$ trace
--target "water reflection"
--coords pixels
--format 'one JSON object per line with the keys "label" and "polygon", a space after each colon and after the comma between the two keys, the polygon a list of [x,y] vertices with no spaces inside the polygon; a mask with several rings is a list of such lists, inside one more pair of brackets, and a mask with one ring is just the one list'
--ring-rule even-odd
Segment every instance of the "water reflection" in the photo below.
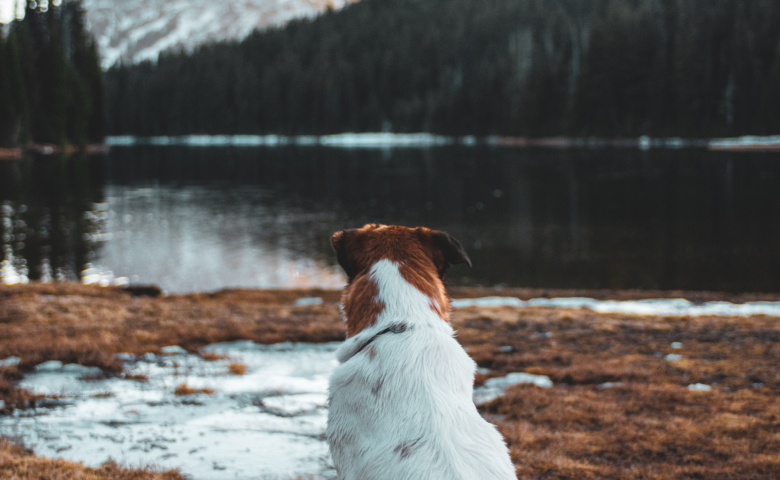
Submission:
{"label": "water reflection", "polygon": [[[644,288],[743,291],[780,291],[780,253],[776,239],[780,237],[780,156],[775,153],[728,153],[699,150],[528,150],[446,147],[430,149],[352,150],[317,148],[144,147],[114,148],[107,159],[27,160],[0,164],[2,199],[11,210],[3,230],[6,259],[20,272],[26,267],[31,278],[42,278],[48,261],[52,277],[73,278],[90,264],[85,278],[158,283],[169,291],[209,290],[226,287],[340,286],[344,280],[327,243],[331,232],[372,222],[424,225],[449,231],[463,241],[474,262],[474,269],[455,267],[449,280],[456,284],[507,285],[553,288]],[[17,233],[31,236],[24,228],[58,235],[44,242],[40,234],[33,235],[41,246],[17,248]]]}
{"label": "water reflection", "polygon": [[40,159],[29,159],[0,162],[0,197],[2,221],[2,282],[7,283],[24,283],[30,280],[43,281],[77,281],[82,268],[96,257],[100,242],[99,233],[103,227],[99,215],[92,215],[102,202],[105,179],[105,159],[96,157],[66,157],[53,156]]}

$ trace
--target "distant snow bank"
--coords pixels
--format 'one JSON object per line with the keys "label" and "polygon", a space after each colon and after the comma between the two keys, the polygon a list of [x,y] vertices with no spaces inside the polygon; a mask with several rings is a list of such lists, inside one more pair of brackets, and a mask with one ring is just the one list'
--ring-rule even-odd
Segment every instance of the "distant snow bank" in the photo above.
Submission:
{"label": "distant snow bank", "polygon": [[694,304],[684,299],[659,299],[626,301],[598,300],[587,298],[541,298],[524,301],[514,297],[487,297],[474,299],[456,299],[451,302],[453,308],[462,308],[474,306],[485,307],[512,306],[516,307],[537,306],[544,306],[564,308],[588,308],[594,311],[608,313],[624,313],[667,316],[693,315],[746,316],[763,314],[773,316],[780,316],[780,302],[750,302],[743,304],[734,304],[727,302],[708,302],[700,305]]}
{"label": "distant snow bank", "polygon": [[735,138],[712,139],[709,144],[709,148],[715,150],[763,150],[765,149],[780,150],[780,135],[774,136],[746,136]]}
{"label": "distant snow bank", "polygon": [[696,148],[707,148],[711,150],[757,150],[780,150],[780,136],[748,136],[736,138],[705,139],[653,138],[648,137],[608,139],[598,138],[575,138],[559,137],[543,138],[507,137],[493,136],[482,138],[471,136],[454,137],[424,133],[344,133],[322,136],[246,135],[199,135],[142,137],[130,136],[108,136],[105,143],[112,146],[155,145],[255,147],[260,146],[272,147],[288,145],[303,146],[321,146],[345,148],[427,148],[452,145],[475,146],[480,144],[497,147],[526,148],[530,147],[553,148],[638,148],[642,150],[648,150],[652,148],[669,149]]}
{"label": "distant snow bank", "polygon": [[[407,134],[379,133],[345,133],[336,135],[316,136],[251,135],[202,135],[141,137],[127,136],[112,136],[106,138],[106,144],[114,146],[153,145],[208,146],[227,146],[242,147],[265,146],[273,147],[286,145],[305,146],[321,146],[347,148],[386,148],[390,147],[423,148],[455,144],[456,138],[423,133]],[[468,145],[467,138],[460,142]]]}
{"label": "distant snow bank", "polygon": [[320,137],[320,145],[350,148],[380,148],[388,146],[403,147],[428,147],[446,145],[450,145],[456,142],[454,137],[439,136],[426,133],[408,134],[378,133],[363,133],[359,134],[350,133],[331,135]]}

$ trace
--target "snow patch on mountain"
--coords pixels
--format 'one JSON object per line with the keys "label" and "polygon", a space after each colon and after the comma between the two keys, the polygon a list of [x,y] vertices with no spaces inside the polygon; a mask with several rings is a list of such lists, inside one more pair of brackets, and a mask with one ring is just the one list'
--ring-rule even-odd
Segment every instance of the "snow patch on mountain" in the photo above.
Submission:
{"label": "snow patch on mountain", "polygon": [[329,7],[339,9],[354,0],[243,0],[227,1],[201,0],[83,0],[89,25],[98,43],[103,65],[105,69],[118,62],[139,62],[145,60],[156,60],[161,52],[171,49],[181,49],[190,51],[199,45],[210,41],[241,40],[257,29],[283,24],[295,18],[312,17],[324,11]]}

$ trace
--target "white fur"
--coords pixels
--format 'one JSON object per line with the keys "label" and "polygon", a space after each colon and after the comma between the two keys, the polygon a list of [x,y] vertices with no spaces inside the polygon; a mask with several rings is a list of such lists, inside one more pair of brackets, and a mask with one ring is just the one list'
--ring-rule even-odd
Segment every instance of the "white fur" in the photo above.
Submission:
{"label": "white fur", "polygon": [[[346,341],[339,349],[338,356],[340,363],[330,378],[327,436],[331,452],[340,480],[516,480],[515,470],[502,437],[495,427],[481,418],[472,400],[473,379],[476,365],[454,338],[452,328],[430,309],[430,298],[405,281],[394,262],[382,260],[373,265],[370,273],[379,288],[378,298],[385,306],[376,323]],[[404,323],[407,328],[405,332],[377,334],[390,327]],[[369,351],[372,346],[376,356],[370,360]]]}

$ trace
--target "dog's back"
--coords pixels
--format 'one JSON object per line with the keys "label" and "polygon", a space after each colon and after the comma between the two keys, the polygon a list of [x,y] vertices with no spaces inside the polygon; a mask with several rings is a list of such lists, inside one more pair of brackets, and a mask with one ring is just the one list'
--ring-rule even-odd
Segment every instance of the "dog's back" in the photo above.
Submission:
{"label": "dog's back", "polygon": [[350,337],[339,350],[340,365],[331,377],[327,437],[340,480],[422,480],[515,479],[515,472],[502,438],[495,427],[481,418],[471,400],[475,365],[455,339],[449,323],[449,304],[439,278],[450,264],[468,260],[460,245],[448,235],[424,229],[410,229],[370,225],[359,230],[336,234],[332,242],[351,281],[344,293],[343,305]]}

